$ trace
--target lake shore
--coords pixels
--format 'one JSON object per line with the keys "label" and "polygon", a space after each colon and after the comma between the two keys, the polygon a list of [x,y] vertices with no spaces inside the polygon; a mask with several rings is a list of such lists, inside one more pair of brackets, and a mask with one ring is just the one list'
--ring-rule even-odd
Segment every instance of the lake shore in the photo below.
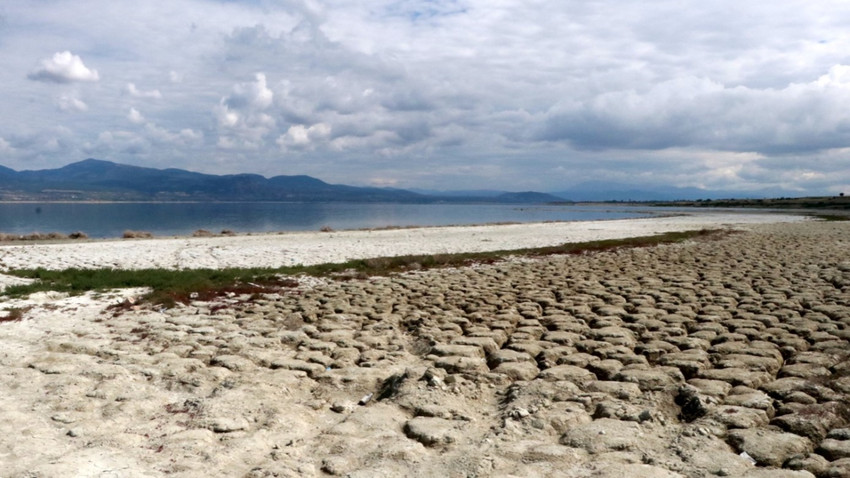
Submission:
{"label": "lake shore", "polygon": [[[703,228],[733,228],[743,233],[658,247],[536,258],[520,257],[498,263],[349,281],[301,277],[293,290],[257,297],[237,296],[172,308],[108,309],[109,305],[127,302],[142,291],[128,290],[71,297],[46,292],[2,304],[21,310],[18,320],[0,322],[0,458],[7,476],[142,476],[430,476],[701,477],[706,476],[781,477],[845,476],[850,470],[850,360],[850,262],[846,255],[850,224],[772,215],[696,216],[678,218],[465,228],[114,241],[115,253],[94,254],[111,242],[97,241],[80,253],[69,249],[87,244],[18,246],[2,260],[49,264],[183,266],[202,262],[209,251],[229,250],[208,264],[251,264],[265,253],[267,262],[319,256],[326,260],[349,255],[404,253],[405,239],[421,254],[428,247],[530,247],[546,241],[569,242]],[[149,259],[126,256],[167,255],[168,247],[205,254]],[[288,252],[273,260],[275,247]],[[241,241],[248,253],[236,255]]]}
{"label": "lake shore", "polygon": [[362,230],[350,230],[334,232],[292,232],[214,237],[192,237],[103,240],[47,244],[37,243],[26,244],[14,243],[0,244],[0,270],[19,269],[111,268],[128,269],[157,268],[176,269],[187,268],[274,267],[344,262],[355,259],[416,254],[432,254],[493,251],[552,246],[566,243],[643,236],[676,231],[722,228],[745,228],[755,224],[774,222],[797,222],[807,220],[804,216],[760,213],[697,213],[687,215],[636,219],[515,224]]}

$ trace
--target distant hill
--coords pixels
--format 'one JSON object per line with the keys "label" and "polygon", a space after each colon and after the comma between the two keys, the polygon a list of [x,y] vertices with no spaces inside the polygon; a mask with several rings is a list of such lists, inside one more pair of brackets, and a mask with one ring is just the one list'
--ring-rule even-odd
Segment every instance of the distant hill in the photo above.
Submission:
{"label": "distant hill", "polygon": [[269,178],[254,174],[218,175],[205,174],[178,169],[160,169],[126,165],[95,159],[88,159],[55,169],[15,171],[0,165],[0,201],[26,200],[54,201],[67,200],[144,201],[324,201],[420,203],[467,200],[490,202],[526,203],[560,201],[557,197],[541,193],[501,193],[486,197],[449,197],[422,194],[400,189],[361,187],[331,184],[309,176],[277,176]]}
{"label": "distant hill", "polygon": [[596,201],[600,202],[613,201],[670,201],[732,198],[749,199],[770,197],[793,196],[794,192],[775,189],[771,190],[753,191],[746,193],[738,191],[712,190],[689,187],[685,188],[660,186],[639,188],[632,185],[599,181],[592,181],[578,184],[568,189],[550,193],[572,201]]}

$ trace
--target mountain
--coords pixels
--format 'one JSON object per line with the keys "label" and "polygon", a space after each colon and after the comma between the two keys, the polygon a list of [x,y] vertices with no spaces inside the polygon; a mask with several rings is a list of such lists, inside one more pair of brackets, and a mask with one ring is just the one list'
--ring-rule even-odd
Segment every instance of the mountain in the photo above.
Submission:
{"label": "mountain", "polygon": [[554,195],[573,201],[595,201],[599,202],[614,201],[665,201],[734,198],[749,199],[767,197],[794,196],[795,192],[775,190],[755,191],[744,193],[738,191],[710,190],[691,187],[685,188],[658,186],[654,187],[637,188],[630,185],[600,181],[580,183],[568,189],[550,193]]}
{"label": "mountain", "polygon": [[219,201],[360,201],[420,202],[426,199],[421,195],[406,191],[333,185],[308,176],[278,176],[268,179],[257,174],[212,175],[177,169],[158,169],[120,164],[96,159],[88,159],[55,169],[16,171],[6,168],[0,169],[0,199],[60,200]]}
{"label": "mountain", "polygon": [[87,159],[55,169],[17,171],[0,166],[0,200],[35,200],[48,201],[73,200],[138,201],[323,201],[421,203],[438,202],[466,202],[537,203],[559,201],[563,199],[548,194],[531,192],[514,193],[500,192],[479,196],[474,194],[450,196],[422,194],[401,189],[360,187],[332,184],[305,175],[265,177],[254,174],[212,175],[177,169],[158,169],[121,164],[95,159]]}

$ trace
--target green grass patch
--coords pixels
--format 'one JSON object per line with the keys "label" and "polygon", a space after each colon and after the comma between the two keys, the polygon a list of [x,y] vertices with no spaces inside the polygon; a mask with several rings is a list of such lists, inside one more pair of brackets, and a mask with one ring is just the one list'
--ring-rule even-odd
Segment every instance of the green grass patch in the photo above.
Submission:
{"label": "green grass patch", "polygon": [[178,302],[186,303],[191,300],[207,300],[227,294],[253,294],[273,292],[298,285],[290,276],[302,274],[343,279],[362,278],[387,275],[404,271],[463,266],[479,263],[494,263],[513,255],[540,256],[563,254],[579,254],[623,248],[648,247],[699,238],[714,238],[726,235],[726,231],[698,230],[622,239],[563,244],[559,246],[473,253],[398,256],[353,260],[349,262],[276,268],[187,269],[181,270],[159,269],[128,270],[108,269],[68,269],[55,271],[42,269],[16,270],[7,272],[18,277],[36,279],[34,283],[9,287],[2,291],[4,295],[18,297],[41,291],[56,291],[77,294],[85,292],[124,288],[146,287],[152,290],[142,301],[170,306]]}

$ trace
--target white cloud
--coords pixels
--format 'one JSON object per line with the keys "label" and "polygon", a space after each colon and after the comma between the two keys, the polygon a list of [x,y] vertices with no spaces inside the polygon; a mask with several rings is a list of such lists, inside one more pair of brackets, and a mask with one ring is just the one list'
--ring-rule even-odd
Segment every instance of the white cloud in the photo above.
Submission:
{"label": "white cloud", "polygon": [[146,91],[139,90],[134,83],[128,83],[126,86],[126,90],[132,97],[139,98],[160,99],[163,97],[158,89]]}
{"label": "white cloud", "polygon": [[135,124],[141,124],[145,122],[144,116],[136,109],[131,107],[127,116],[127,119],[131,122]]}
{"label": "white cloud", "polygon": [[42,60],[40,68],[28,75],[31,80],[60,83],[81,82],[93,82],[99,80],[99,75],[96,70],[92,70],[85,66],[82,60],[79,56],[73,54],[69,51],[65,51],[55,53],[52,58]]}
{"label": "white cloud", "polygon": [[4,138],[0,137],[0,153],[8,153],[12,152],[14,148],[12,148],[11,144],[7,141]]}
{"label": "white cloud", "polygon": [[306,127],[303,125],[294,125],[289,128],[286,133],[278,138],[275,142],[283,149],[313,149],[316,147],[315,143],[321,141],[326,141],[331,133],[331,126],[324,123],[319,123]]}
{"label": "white cloud", "polygon": [[219,146],[226,149],[242,146],[251,149],[258,149],[264,145],[265,137],[276,128],[277,122],[273,117],[265,112],[273,105],[274,93],[267,86],[265,73],[257,73],[253,82],[239,83],[233,86],[231,95],[221,98],[215,110],[220,135],[226,139],[219,139]]}
{"label": "white cloud", "polygon": [[60,96],[58,104],[59,108],[63,111],[77,111],[82,112],[88,110],[88,105],[84,102],[72,94],[64,94]]}

